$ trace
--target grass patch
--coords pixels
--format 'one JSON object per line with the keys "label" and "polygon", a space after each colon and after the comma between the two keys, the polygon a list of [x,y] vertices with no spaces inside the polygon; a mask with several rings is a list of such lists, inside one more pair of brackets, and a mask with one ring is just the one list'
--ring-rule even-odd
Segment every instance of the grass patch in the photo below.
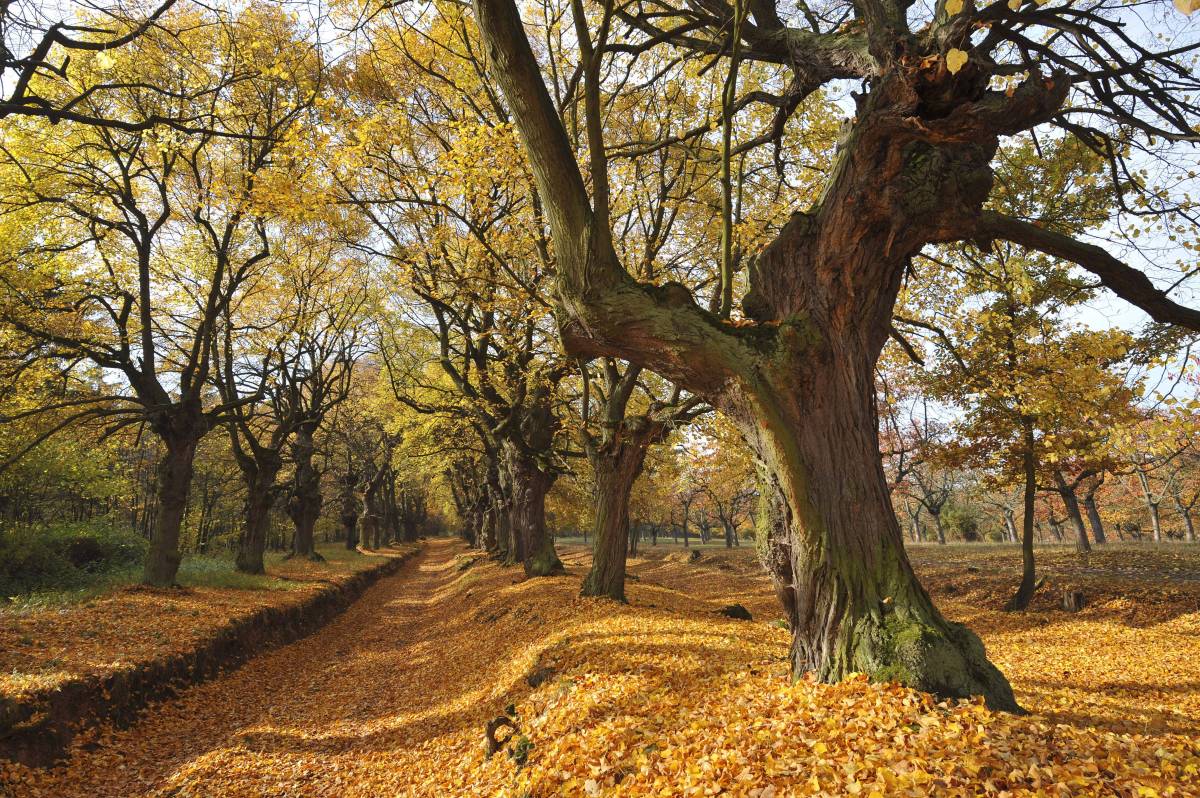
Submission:
{"label": "grass patch", "polygon": [[234,561],[227,557],[201,556],[186,557],[181,564],[176,580],[182,587],[247,590],[290,590],[296,587],[297,583],[270,575],[255,575],[243,573],[237,570]]}
{"label": "grass patch", "polygon": [[[145,543],[139,536],[127,541],[128,536],[106,530],[91,530],[75,527],[52,530],[23,530],[19,537],[7,531],[0,535],[0,612],[19,613],[83,603],[121,588],[140,584]],[[324,562],[288,560],[285,552],[269,552],[265,559],[267,575],[251,575],[237,571],[231,551],[216,555],[189,555],[183,559],[177,578],[181,587],[240,590],[293,590],[314,579],[333,574],[362,571],[380,562],[380,557],[346,549],[341,543],[317,545]],[[66,556],[72,541],[91,534],[103,540],[104,535],[116,535],[104,545],[118,555],[99,560],[89,567],[76,567]]]}

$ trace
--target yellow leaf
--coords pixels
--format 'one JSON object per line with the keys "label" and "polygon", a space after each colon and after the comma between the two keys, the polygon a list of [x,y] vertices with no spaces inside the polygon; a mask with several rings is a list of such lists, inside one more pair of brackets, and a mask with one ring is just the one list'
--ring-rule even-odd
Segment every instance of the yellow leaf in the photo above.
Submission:
{"label": "yellow leaf", "polygon": [[953,16],[961,12],[964,4],[964,0],[948,0],[945,4],[945,9],[948,15]]}
{"label": "yellow leaf", "polygon": [[1194,12],[1200,8],[1200,0],[1174,0],[1174,6],[1179,12],[1189,16]]}
{"label": "yellow leaf", "polygon": [[946,53],[946,64],[948,71],[952,74],[957,74],[966,63],[969,57],[966,52],[957,48],[953,48]]}

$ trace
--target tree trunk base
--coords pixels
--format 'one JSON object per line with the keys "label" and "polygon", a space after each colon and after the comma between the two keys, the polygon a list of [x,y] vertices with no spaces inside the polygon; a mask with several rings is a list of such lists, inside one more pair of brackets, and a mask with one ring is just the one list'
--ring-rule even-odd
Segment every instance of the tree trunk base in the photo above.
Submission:
{"label": "tree trunk base", "polygon": [[[884,615],[868,614],[854,620],[844,619],[831,648],[833,652],[816,672],[817,679],[827,683],[839,681],[855,673],[864,673],[873,681],[891,681],[944,698],[966,698],[980,694],[990,709],[1023,714],[1005,677],[987,658],[981,640],[966,626],[941,619],[923,618],[898,608]],[[793,674],[799,676],[807,670],[807,661],[802,653],[812,648],[794,632],[792,652]]]}
{"label": "tree trunk base", "polygon": [[158,559],[148,559],[144,568],[143,584],[157,588],[180,588],[176,578],[182,559],[180,553],[162,553]]}
{"label": "tree trunk base", "polygon": [[593,568],[585,578],[582,584],[580,595],[584,597],[605,598],[611,599],[624,604],[628,602],[624,594],[623,586],[624,578],[609,584],[603,584],[601,575]]}
{"label": "tree trunk base", "polygon": [[261,575],[265,574],[265,567],[261,557],[255,558],[245,558],[238,556],[235,561],[235,566],[237,571],[243,573],[253,575]]}
{"label": "tree trunk base", "polygon": [[1004,605],[1003,610],[1007,612],[1022,611],[1026,609],[1031,602],[1034,594],[1045,583],[1045,576],[1033,582],[1027,580],[1023,581],[1015,595]]}
{"label": "tree trunk base", "polygon": [[524,570],[527,577],[540,577],[566,574],[565,568],[556,554],[552,540],[548,537],[544,537],[541,546],[524,561]]}
{"label": "tree trunk base", "polygon": [[312,562],[326,562],[326,558],[314,550],[313,552],[307,553],[290,553],[285,556],[283,560],[300,559],[305,559]]}

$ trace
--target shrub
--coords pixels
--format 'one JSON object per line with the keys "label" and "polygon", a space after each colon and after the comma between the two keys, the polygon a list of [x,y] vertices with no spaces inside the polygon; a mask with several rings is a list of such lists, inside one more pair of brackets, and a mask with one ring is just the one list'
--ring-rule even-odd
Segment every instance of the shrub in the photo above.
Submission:
{"label": "shrub", "polygon": [[90,575],[132,566],[140,562],[146,549],[146,542],[131,531],[115,529],[103,523],[85,522],[43,527],[0,528],[0,595],[10,596],[48,590],[71,589],[87,585]]}

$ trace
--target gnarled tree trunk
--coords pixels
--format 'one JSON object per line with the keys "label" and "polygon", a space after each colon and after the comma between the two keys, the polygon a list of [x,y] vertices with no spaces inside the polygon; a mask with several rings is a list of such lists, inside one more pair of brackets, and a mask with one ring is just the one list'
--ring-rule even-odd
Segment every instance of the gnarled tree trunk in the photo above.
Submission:
{"label": "gnarled tree trunk", "polygon": [[508,559],[513,563],[521,563],[527,576],[534,577],[563,573],[564,569],[545,526],[545,498],[555,478],[553,473],[540,465],[534,457],[523,451],[518,444],[506,441],[503,448],[511,493],[511,498]]}
{"label": "gnarled tree trunk", "polygon": [[243,510],[243,523],[240,531],[235,562],[238,571],[251,574],[265,574],[264,554],[266,546],[270,511],[276,495],[275,481],[282,464],[277,458],[273,461],[260,462],[252,466],[243,465],[243,477],[246,484],[247,494]]}
{"label": "gnarled tree trunk", "polygon": [[627,553],[631,544],[629,524],[629,502],[631,490],[643,467],[649,443],[636,436],[619,437],[609,445],[595,450],[594,456],[589,456],[595,477],[593,564],[583,583],[581,592],[583,596],[606,597],[625,602],[624,588]]}
{"label": "gnarled tree trunk", "polygon": [[774,384],[763,383],[721,408],[733,418],[760,461],[760,489],[767,491],[767,564],[790,621],[792,673],[814,672],[821,680],[837,680],[857,671],[945,696],[985,695],[994,706],[1011,709],[1017,707],[1009,683],[987,659],[981,642],[968,628],[944,619],[914,576],[903,545],[900,527],[891,505],[879,453],[874,398],[874,355],[857,349],[824,350],[819,372],[800,362],[773,373]]}
{"label": "gnarled tree trunk", "polygon": [[615,356],[649,368],[706,400],[732,418],[757,455],[772,518],[759,526],[768,529],[767,561],[793,627],[792,664],[795,675],[810,671],[828,681],[858,670],[947,696],[983,695],[994,708],[1017,710],[1012,691],[972,632],[941,617],[916,579],[905,554],[879,457],[873,374],[911,258],[927,244],[961,239],[977,232],[993,181],[989,163],[999,147],[999,135],[1018,132],[1054,115],[1069,89],[1062,81],[1027,81],[1011,93],[977,107],[959,91],[983,92],[982,86],[922,82],[905,69],[882,70],[858,102],[857,113],[820,197],[808,212],[796,212],[751,265],[742,325],[703,310],[685,286],[639,284],[625,271],[613,240],[604,156],[600,58],[590,58],[583,80],[592,189],[586,184],[513,0],[473,0],[492,76],[508,101],[542,197],[554,240],[559,324],[566,352],[576,357]]}
{"label": "gnarled tree trunk", "polygon": [[320,477],[313,463],[315,448],[313,440],[314,430],[303,424],[296,433],[292,448],[295,470],[292,493],[287,506],[288,513],[295,525],[291,556],[320,560],[324,559],[315,550],[314,530],[323,502],[320,487]]}

